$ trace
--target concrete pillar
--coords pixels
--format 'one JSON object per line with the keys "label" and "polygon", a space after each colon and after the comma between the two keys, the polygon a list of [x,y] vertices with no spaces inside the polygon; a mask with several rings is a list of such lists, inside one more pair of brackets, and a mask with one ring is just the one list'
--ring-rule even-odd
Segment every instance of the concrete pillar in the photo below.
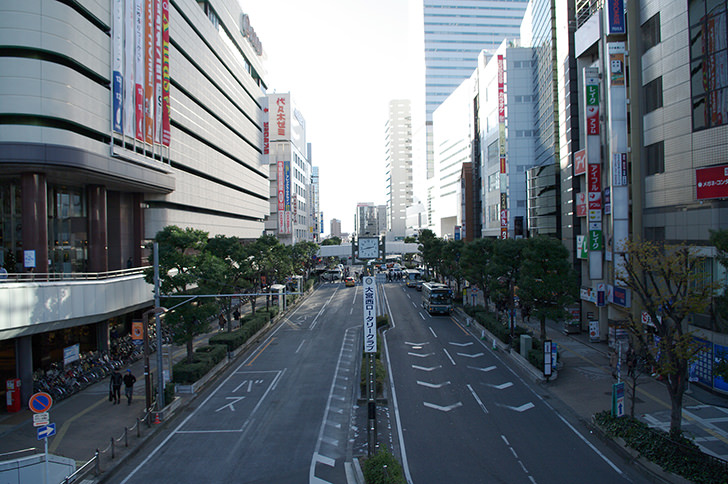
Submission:
{"label": "concrete pillar", "polygon": [[[133,244],[133,267],[140,267],[142,263],[143,252],[142,243],[145,237],[144,230],[144,210],[143,206],[144,202],[144,197],[142,193],[135,193],[133,197],[133,212],[133,232],[132,236]],[[150,237],[153,237],[157,234],[151,234]]]}
{"label": "concrete pillar", "polygon": [[47,190],[45,173],[22,173],[21,178],[22,217],[23,251],[31,250],[35,251],[35,268],[31,270],[30,268],[23,269],[28,272],[48,273],[48,227],[47,204]]}
{"label": "concrete pillar", "polygon": [[109,342],[109,321],[105,320],[97,324],[97,347],[100,352],[108,351],[110,345]]}
{"label": "concrete pillar", "polygon": [[33,385],[33,366],[32,343],[32,336],[23,336],[15,340],[16,370],[17,376],[21,381],[21,400],[23,408],[27,408],[27,402],[34,392]]}
{"label": "concrete pillar", "polygon": [[89,224],[88,269],[89,272],[108,272],[108,250],[107,227],[107,216],[106,187],[98,185],[92,185],[87,187],[88,195],[88,220]]}

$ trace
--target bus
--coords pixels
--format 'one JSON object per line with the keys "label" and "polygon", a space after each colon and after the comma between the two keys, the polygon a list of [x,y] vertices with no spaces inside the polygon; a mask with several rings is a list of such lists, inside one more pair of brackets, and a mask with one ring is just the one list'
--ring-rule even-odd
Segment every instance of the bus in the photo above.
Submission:
{"label": "bus", "polygon": [[422,283],[422,307],[431,314],[450,314],[454,309],[452,298],[452,290],[445,284],[430,282]]}
{"label": "bus", "polygon": [[421,274],[419,270],[413,269],[406,269],[402,272],[404,273],[404,278],[407,287],[417,287],[417,281],[421,279]]}

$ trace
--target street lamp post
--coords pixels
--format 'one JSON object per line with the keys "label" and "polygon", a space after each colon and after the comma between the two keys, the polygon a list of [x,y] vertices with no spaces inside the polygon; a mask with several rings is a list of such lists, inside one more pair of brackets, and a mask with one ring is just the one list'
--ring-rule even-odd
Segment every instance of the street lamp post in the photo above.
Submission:
{"label": "street lamp post", "polygon": [[158,243],[154,242],[153,246],[154,264],[154,277],[155,323],[157,343],[157,363],[158,383],[157,410],[160,411],[164,408],[164,383],[163,366],[162,343],[162,337],[161,322],[159,314],[160,304],[159,269],[159,264]]}

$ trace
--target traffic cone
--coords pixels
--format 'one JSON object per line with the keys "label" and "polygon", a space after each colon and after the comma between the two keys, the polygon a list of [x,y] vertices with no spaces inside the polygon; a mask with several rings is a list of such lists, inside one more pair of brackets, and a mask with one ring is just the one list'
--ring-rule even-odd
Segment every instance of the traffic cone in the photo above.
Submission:
{"label": "traffic cone", "polygon": [[155,413],[155,419],[153,423],[153,424],[158,425],[156,424],[161,424],[160,416],[159,413]]}

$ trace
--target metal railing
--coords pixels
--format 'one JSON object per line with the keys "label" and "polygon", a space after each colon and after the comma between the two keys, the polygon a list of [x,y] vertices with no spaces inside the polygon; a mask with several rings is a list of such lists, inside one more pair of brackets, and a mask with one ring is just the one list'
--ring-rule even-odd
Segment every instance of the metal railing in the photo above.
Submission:
{"label": "metal railing", "polygon": [[0,274],[0,284],[4,283],[25,282],[55,282],[84,281],[103,280],[134,275],[143,274],[145,267],[134,268],[103,272],[81,272],[59,273],[37,273],[33,272]]}

